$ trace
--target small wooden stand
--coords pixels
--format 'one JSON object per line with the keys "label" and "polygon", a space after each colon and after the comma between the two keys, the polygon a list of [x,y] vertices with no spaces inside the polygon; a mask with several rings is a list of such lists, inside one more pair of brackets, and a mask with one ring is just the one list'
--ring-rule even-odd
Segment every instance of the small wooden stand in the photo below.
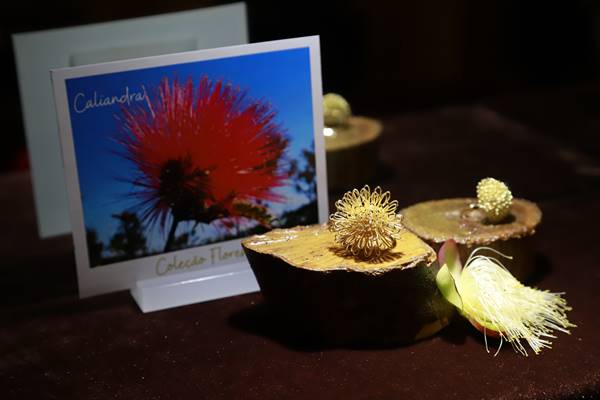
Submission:
{"label": "small wooden stand", "polygon": [[328,183],[331,188],[337,190],[344,190],[363,185],[375,176],[378,158],[379,140],[383,126],[378,120],[360,116],[350,116],[345,124],[326,128],[325,143],[327,154],[327,167]]}
{"label": "small wooden stand", "polygon": [[536,204],[522,199],[514,199],[511,206],[511,212],[505,222],[494,224],[487,222],[485,213],[481,210],[470,206],[477,203],[477,198],[456,198],[431,201],[419,203],[402,210],[403,220],[405,227],[423,239],[437,251],[445,240],[452,239],[458,243],[461,258],[464,262],[474,248],[484,246],[493,248],[513,258],[513,260],[502,259],[503,264],[520,280],[526,279],[533,271],[535,260],[534,247],[532,241],[532,237],[541,220],[542,213]]}

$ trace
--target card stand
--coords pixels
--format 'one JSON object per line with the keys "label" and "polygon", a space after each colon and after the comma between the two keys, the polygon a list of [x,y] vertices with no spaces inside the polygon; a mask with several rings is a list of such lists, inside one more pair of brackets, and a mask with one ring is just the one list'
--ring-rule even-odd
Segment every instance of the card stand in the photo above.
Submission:
{"label": "card stand", "polygon": [[130,291],[142,312],[149,312],[232,296],[258,291],[259,287],[252,271],[246,261],[232,264],[191,272],[177,274],[138,281]]}

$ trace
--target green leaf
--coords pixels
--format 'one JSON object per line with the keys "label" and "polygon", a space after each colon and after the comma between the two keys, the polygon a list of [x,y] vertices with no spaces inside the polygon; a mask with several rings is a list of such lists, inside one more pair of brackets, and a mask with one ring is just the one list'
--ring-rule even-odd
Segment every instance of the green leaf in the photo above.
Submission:
{"label": "green leaf", "polygon": [[445,299],[459,309],[462,310],[463,306],[461,297],[457,289],[456,282],[447,265],[445,263],[437,273],[436,278],[436,283],[440,291]]}

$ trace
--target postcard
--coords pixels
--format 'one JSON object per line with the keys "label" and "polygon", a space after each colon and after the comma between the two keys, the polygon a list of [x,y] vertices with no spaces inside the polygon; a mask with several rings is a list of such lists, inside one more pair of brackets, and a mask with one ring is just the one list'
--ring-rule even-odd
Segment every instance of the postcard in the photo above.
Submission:
{"label": "postcard", "polygon": [[278,228],[324,222],[327,217],[327,192],[322,125],[322,96],[318,37],[307,37],[53,70],[52,77],[64,164],[80,291],[82,297],[129,288],[139,280],[209,268],[218,273],[219,266],[245,260],[240,244],[240,238]]}

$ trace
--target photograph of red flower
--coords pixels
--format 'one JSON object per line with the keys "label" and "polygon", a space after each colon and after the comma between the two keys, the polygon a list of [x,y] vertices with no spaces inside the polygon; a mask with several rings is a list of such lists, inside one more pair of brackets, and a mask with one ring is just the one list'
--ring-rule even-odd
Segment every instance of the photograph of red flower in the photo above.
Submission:
{"label": "photograph of red flower", "polygon": [[66,83],[86,238],[89,267],[100,267],[235,239],[277,228],[319,222],[312,86],[308,47],[289,50],[269,52],[68,79]]}
{"label": "photograph of red flower", "polygon": [[214,82],[204,75],[196,88],[190,78],[184,83],[165,79],[161,82],[158,94],[149,104],[149,110],[141,107],[133,111],[124,108],[124,129],[119,141],[124,149],[124,156],[135,164],[136,174],[130,182],[138,189],[130,194],[139,201],[137,207],[142,224],[157,224],[168,231],[164,252],[171,251],[179,222],[192,221],[197,224],[210,224],[217,221],[225,226],[241,219],[250,219],[268,227],[272,218],[261,201],[286,201],[274,189],[285,185],[287,177],[283,160],[288,143],[281,126],[274,121],[276,114],[268,103],[246,99],[246,94],[229,83]]}

